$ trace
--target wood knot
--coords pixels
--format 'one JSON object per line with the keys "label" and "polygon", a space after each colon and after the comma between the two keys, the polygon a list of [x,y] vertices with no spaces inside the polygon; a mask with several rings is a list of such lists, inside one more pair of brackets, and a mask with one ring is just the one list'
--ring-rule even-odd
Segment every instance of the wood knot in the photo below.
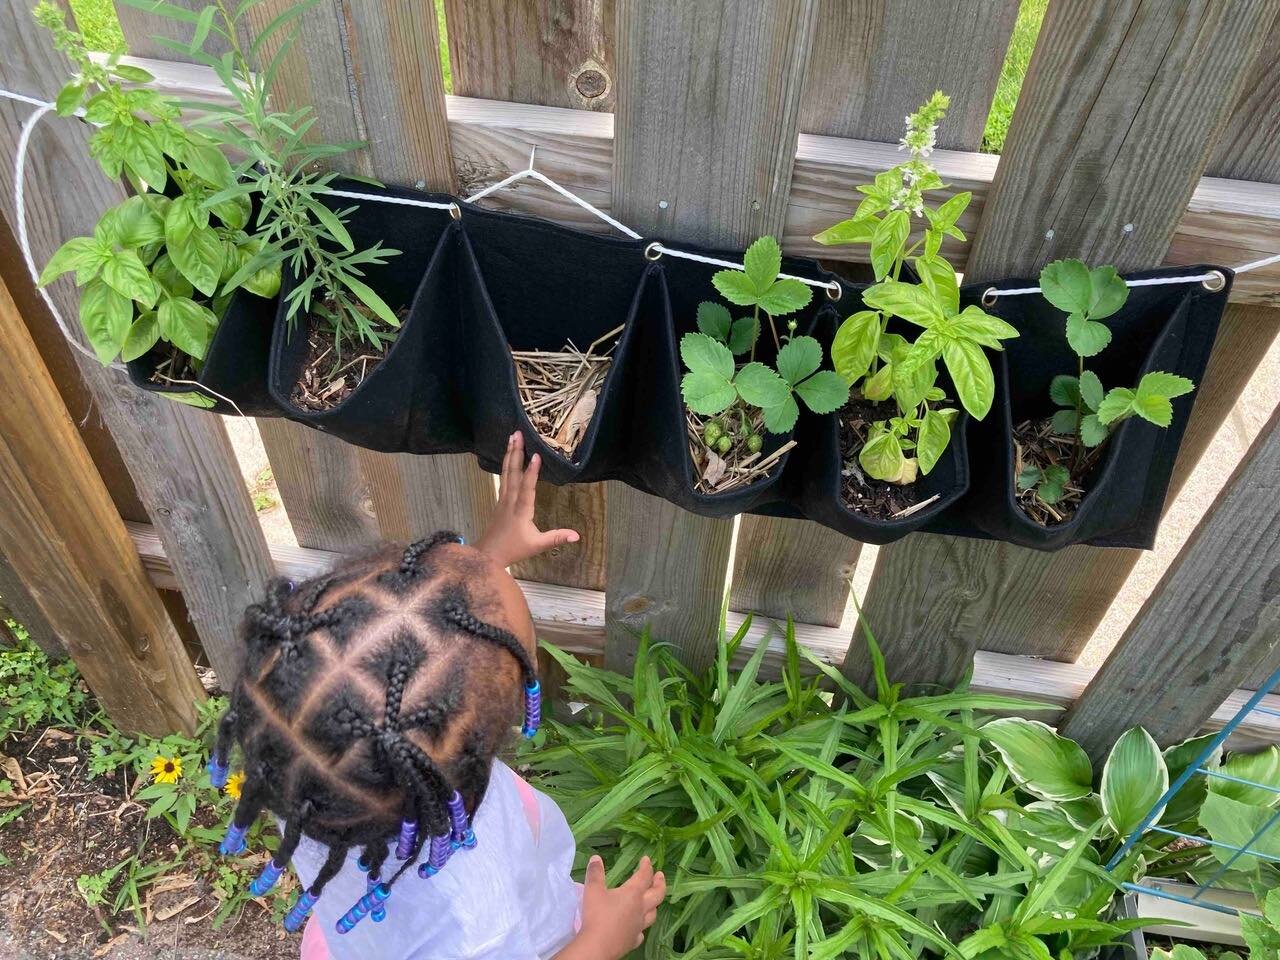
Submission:
{"label": "wood knot", "polygon": [[569,88],[571,96],[581,102],[583,106],[594,109],[607,109],[608,105],[607,97],[611,89],[611,81],[607,70],[596,61],[589,59],[581,64],[569,77]]}
{"label": "wood knot", "polygon": [[585,98],[592,99],[602,96],[608,87],[608,80],[599,70],[589,69],[579,74],[575,81],[575,87],[580,95]]}

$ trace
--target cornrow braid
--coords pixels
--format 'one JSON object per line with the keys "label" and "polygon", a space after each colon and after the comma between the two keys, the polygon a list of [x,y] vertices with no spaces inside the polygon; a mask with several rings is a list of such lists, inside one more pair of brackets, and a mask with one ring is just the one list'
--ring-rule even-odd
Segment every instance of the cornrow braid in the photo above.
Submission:
{"label": "cornrow braid", "polygon": [[[232,707],[219,723],[215,757],[225,766],[233,744],[239,743],[250,771],[222,848],[229,854],[242,851],[247,830],[260,811],[268,808],[283,820],[284,834],[275,856],[254,882],[252,890],[269,891],[306,836],[328,846],[328,858],[285,918],[286,929],[298,930],[353,848],[368,875],[366,894],[339,919],[339,932],[350,931],[365,915],[379,920],[394,884],[419,861],[426,848],[457,837],[474,846],[472,818],[485,793],[495,755],[509,732],[519,699],[525,702],[525,730],[536,717],[537,675],[531,652],[506,625],[528,623],[528,613],[491,561],[471,551],[441,549],[462,539],[446,530],[401,549],[346,561],[328,575],[297,585],[273,580],[264,599],[246,610],[244,633],[247,646],[245,669],[232,694]],[[388,877],[393,842],[398,865]],[[524,681],[523,698],[513,686],[518,677]]]}

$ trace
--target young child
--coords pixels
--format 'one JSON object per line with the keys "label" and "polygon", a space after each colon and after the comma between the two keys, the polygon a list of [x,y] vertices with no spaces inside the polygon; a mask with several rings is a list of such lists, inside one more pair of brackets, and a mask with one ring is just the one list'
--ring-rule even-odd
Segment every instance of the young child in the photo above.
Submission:
{"label": "young child", "polygon": [[244,832],[264,809],[283,824],[279,850],[250,887],[255,896],[268,891],[291,861],[305,889],[283,922],[291,932],[305,927],[301,957],[406,960],[617,960],[640,944],[665,894],[665,878],[646,860],[622,886],[606,889],[602,861],[592,857],[582,888],[569,877],[576,848],[559,808],[497,759],[523,709],[523,734],[532,736],[541,717],[534,628],[527,603],[505,566],[578,538],[572,530],[540,532],[532,520],[538,456],[525,469],[522,439],[517,433],[508,441],[495,520],[474,546],[449,532],[341,564],[328,574],[303,583],[273,582],[263,603],[249,607],[245,620],[246,661],[220,728],[209,772],[216,785],[226,781],[233,743],[240,745],[247,779],[221,851],[231,856],[245,850]]}

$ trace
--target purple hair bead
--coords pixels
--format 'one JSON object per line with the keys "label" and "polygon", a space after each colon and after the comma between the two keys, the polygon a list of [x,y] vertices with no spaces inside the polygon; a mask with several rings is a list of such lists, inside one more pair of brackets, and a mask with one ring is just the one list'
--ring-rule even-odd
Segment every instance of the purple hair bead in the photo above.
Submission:
{"label": "purple hair bead", "polygon": [[241,827],[232,822],[229,826],[226,834],[219,847],[219,853],[224,856],[233,856],[242,853],[246,848],[245,838],[248,827]]}
{"label": "purple hair bead", "polygon": [[216,756],[211,756],[206,766],[209,776],[211,785],[216,789],[220,789],[224,788],[228,780],[230,770],[229,765],[220,762]]}
{"label": "purple hair bead", "polygon": [[299,931],[311,912],[319,897],[308,891],[303,891],[284,918],[283,923],[284,929],[291,934]]}
{"label": "purple hair bead", "polygon": [[266,895],[275,885],[285,869],[285,865],[278,865],[272,858],[257,877],[250,883],[249,890],[252,897],[261,897]]}
{"label": "purple hair bead", "polygon": [[446,864],[452,852],[453,846],[449,835],[432,836],[428,862],[419,866],[418,873],[421,878],[426,879],[440,872]]}
{"label": "purple hair bead", "polygon": [[538,731],[541,721],[541,690],[539,681],[535,680],[532,684],[525,686],[525,713],[524,722],[521,732],[525,738],[532,739]]}
{"label": "purple hair bead", "polygon": [[448,804],[452,829],[452,840],[455,845],[470,848],[476,846],[476,838],[467,818],[464,802],[460,793],[455,790]]}
{"label": "purple hair bead", "polygon": [[[385,905],[380,905],[374,908],[370,914],[371,919],[376,923],[382,922],[386,916],[386,910]],[[379,879],[371,874],[367,879],[367,893],[372,893],[374,889],[380,883]]]}
{"label": "purple hair bead", "polygon": [[383,904],[389,896],[390,888],[385,884],[379,882],[372,886],[367,893],[358,900],[336,923],[336,928],[339,934],[349,933],[362,919]]}
{"label": "purple hair bead", "polygon": [[395,852],[396,859],[403,861],[408,860],[413,854],[418,832],[418,825],[416,821],[406,819],[402,821]]}

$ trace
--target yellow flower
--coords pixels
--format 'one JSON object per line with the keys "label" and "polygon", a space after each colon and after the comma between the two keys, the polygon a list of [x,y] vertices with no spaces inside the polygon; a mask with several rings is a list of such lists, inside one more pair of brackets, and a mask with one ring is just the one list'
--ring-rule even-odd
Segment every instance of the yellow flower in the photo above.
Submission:
{"label": "yellow flower", "polygon": [[152,778],[157,782],[171,784],[176,783],[180,777],[182,772],[181,758],[156,756],[151,763],[151,770]]}
{"label": "yellow flower", "polygon": [[241,770],[230,775],[224,787],[226,794],[234,799],[239,799],[241,796],[242,786],[245,779],[245,773]]}

